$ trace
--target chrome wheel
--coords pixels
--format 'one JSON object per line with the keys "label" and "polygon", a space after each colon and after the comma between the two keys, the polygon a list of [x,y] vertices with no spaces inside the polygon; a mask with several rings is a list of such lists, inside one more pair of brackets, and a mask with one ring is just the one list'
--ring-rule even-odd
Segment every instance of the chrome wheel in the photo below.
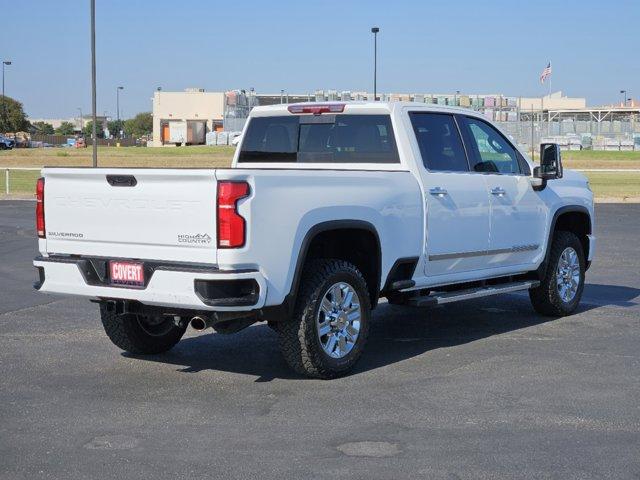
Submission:
{"label": "chrome wheel", "polygon": [[316,320],[317,333],[321,345],[326,354],[334,358],[341,358],[347,355],[353,348],[360,333],[362,312],[358,295],[352,286],[344,282],[340,282],[332,285],[323,295]]}
{"label": "chrome wheel", "polygon": [[571,247],[566,247],[559,258],[556,274],[556,283],[559,296],[564,303],[569,303],[574,299],[577,293],[580,282],[580,264],[576,250]]}

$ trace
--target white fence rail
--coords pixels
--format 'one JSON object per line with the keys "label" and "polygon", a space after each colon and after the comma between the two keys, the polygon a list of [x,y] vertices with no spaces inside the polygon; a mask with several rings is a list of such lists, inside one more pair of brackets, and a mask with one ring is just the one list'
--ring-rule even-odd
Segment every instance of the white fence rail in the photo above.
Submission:
{"label": "white fence rail", "polygon": [[[1,169],[4,170],[5,176],[5,194],[7,195],[11,194],[10,183],[11,172],[20,171],[40,171],[42,168],[32,168],[10,167],[5,167]],[[34,187],[35,189],[35,184]]]}

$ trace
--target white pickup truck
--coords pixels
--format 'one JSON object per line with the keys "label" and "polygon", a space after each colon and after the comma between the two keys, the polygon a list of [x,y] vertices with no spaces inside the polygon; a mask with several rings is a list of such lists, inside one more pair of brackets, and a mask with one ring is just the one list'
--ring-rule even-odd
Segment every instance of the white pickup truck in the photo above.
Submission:
{"label": "white pickup truck", "polygon": [[159,354],[178,343],[189,324],[198,331],[212,326],[218,333],[232,333],[263,320],[278,331],[284,357],[296,371],[319,378],[335,377],[349,370],[361,355],[368,336],[372,310],[383,296],[391,303],[420,307],[527,289],[536,312],[557,317],[574,312],[580,300],[586,275],[595,250],[593,196],[585,176],[563,169],[557,144],[541,145],[541,165],[537,167],[497,128],[474,111],[421,104],[371,102],[367,103],[307,103],[254,108],[229,169],[44,168],[38,184],[36,213],[40,255],[33,262],[40,276],[35,286],[43,292],[84,296],[98,303],[106,332],[115,345],[134,354]]}

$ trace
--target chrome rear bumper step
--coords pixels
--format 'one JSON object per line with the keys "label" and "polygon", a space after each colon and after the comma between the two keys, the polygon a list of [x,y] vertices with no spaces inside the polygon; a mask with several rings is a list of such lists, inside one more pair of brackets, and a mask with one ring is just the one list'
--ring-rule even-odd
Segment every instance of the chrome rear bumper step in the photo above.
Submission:
{"label": "chrome rear bumper step", "polygon": [[508,283],[477,288],[448,292],[433,292],[429,295],[411,298],[407,301],[407,305],[418,307],[426,307],[489,296],[531,289],[539,286],[540,281],[520,281],[518,282]]}

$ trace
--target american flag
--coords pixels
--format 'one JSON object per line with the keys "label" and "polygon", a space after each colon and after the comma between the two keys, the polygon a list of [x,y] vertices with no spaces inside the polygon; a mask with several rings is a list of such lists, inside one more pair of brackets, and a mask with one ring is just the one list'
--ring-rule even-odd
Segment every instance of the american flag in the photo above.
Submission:
{"label": "american flag", "polygon": [[552,70],[550,62],[548,64],[542,72],[542,73],[540,76],[540,82],[543,83],[544,83],[547,78],[552,75]]}

